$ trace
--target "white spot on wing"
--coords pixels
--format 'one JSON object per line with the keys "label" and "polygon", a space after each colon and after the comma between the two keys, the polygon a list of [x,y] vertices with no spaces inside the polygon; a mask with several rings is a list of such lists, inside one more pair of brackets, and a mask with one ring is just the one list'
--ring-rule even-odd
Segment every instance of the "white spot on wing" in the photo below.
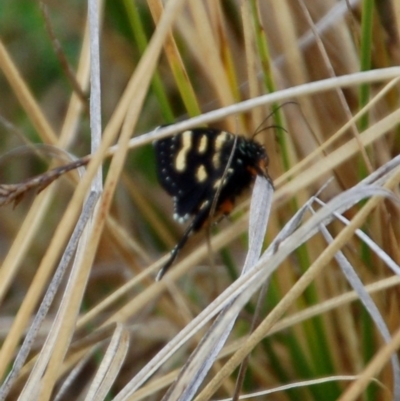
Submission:
{"label": "white spot on wing", "polygon": [[190,216],[189,214],[185,214],[184,216],[179,215],[178,213],[174,213],[173,216],[174,220],[181,224],[187,221]]}

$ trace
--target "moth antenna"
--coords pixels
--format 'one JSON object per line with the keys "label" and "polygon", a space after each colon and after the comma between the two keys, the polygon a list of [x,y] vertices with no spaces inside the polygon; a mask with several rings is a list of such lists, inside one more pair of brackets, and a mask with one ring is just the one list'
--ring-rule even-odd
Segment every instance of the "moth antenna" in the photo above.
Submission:
{"label": "moth antenna", "polygon": [[252,140],[253,139],[260,133],[265,130],[269,128],[278,128],[284,130],[286,133],[287,131],[286,129],[282,127],[277,125],[273,125],[265,127],[263,127],[264,123],[271,117],[280,109],[289,104],[293,104],[297,105],[299,104],[295,101],[287,101],[275,107],[271,112],[259,125],[252,136]]}

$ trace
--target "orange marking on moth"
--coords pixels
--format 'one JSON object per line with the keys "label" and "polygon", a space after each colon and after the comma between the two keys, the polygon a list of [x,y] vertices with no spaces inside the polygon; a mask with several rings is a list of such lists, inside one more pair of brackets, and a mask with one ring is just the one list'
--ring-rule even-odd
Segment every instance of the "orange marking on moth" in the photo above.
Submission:
{"label": "orange marking on moth", "polygon": [[233,202],[229,199],[227,199],[219,205],[218,210],[218,212],[223,214],[226,215],[230,214],[234,207],[234,206]]}

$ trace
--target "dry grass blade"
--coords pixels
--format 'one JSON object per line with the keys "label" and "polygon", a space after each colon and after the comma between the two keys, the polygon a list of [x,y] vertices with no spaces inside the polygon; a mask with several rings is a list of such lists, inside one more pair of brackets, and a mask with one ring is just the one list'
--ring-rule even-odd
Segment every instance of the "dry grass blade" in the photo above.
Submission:
{"label": "dry grass blade", "polygon": [[[75,314],[70,312],[70,308],[76,308],[80,301],[81,292],[86,283],[84,275],[85,270],[81,268],[82,259],[84,254],[83,251],[86,247],[91,227],[87,225],[80,239],[73,267],[70,275],[68,279],[68,284],[63,296],[65,302],[61,304],[56,318],[54,321],[45,345],[42,349],[37,362],[21,394],[21,400],[26,399],[48,399],[53,389],[54,384],[58,375],[59,365],[63,359],[66,351],[65,346],[71,339],[69,329],[74,326],[75,320]],[[73,254],[74,249],[66,249],[66,254]],[[89,211],[92,215],[93,208]],[[97,199],[96,193],[94,198]]]}
{"label": "dry grass blade", "polygon": [[93,211],[95,204],[99,197],[95,195],[89,197],[82,213],[82,217],[77,225],[57,270],[49,286],[42,303],[40,306],[37,314],[29,329],[24,342],[20,349],[18,354],[14,362],[13,367],[0,389],[0,399],[4,400],[24,364],[30,352],[37,335],[40,327],[48,313],[49,308],[53,302],[56,293],[67,268],[75,252],[83,231]]}
{"label": "dry grass blade", "polygon": [[0,184],[0,207],[13,202],[15,207],[19,203],[27,192],[34,189],[38,193],[45,189],[49,185],[61,176],[74,169],[87,165],[91,158],[87,157],[75,161],[63,166],[57,167],[49,171],[35,177],[27,179],[23,182],[16,184]]}
{"label": "dry grass blade", "polygon": [[65,71],[69,81],[75,92],[88,112],[87,96],[84,92],[76,78],[73,71],[71,66],[68,62],[67,58],[58,39],[55,34],[54,29],[49,18],[48,9],[45,3],[40,2],[40,9],[42,13],[49,36],[52,41],[53,47],[55,50],[60,63]]}
{"label": "dry grass blade", "polygon": [[115,329],[114,333],[106,353],[93,380],[92,384],[85,399],[87,401],[92,401],[102,400],[106,398],[109,391],[122,366],[129,346],[129,332],[123,325],[119,324]]}
{"label": "dry grass blade", "polygon": [[395,352],[399,350],[400,344],[400,329],[396,332],[395,332],[390,343],[383,346],[379,352],[375,355],[373,360],[369,363],[365,369],[359,377],[343,394],[338,401],[352,401],[357,399],[366,387],[370,382],[373,377],[380,371]]}
{"label": "dry grass blade", "polygon": [[[358,295],[359,298],[375,323],[378,329],[386,343],[389,344],[392,340],[389,330],[378,308],[366,290],[362,282],[351,265],[342,252],[338,252],[335,257],[343,273],[350,284],[354,289]],[[394,390],[394,399],[400,399],[400,368],[399,361],[396,355],[392,355],[391,360],[393,369],[394,383],[395,381]],[[333,239],[329,232],[325,227],[321,226],[320,229],[323,235],[326,239],[328,243],[332,243]]]}
{"label": "dry grass blade", "polygon": [[54,396],[54,401],[59,401],[65,399],[70,389],[73,388],[74,384],[81,374],[91,359],[100,347],[99,345],[96,347],[92,347],[90,351],[85,353],[85,357],[80,357],[77,363],[74,364],[73,368],[69,370],[69,374],[65,378],[62,383],[62,384]]}
{"label": "dry grass blade", "polygon": [[4,44],[0,40],[0,67],[7,78],[14,91],[27,113],[31,118],[31,120],[35,127],[42,137],[45,143],[55,144],[57,142],[55,133],[44,116],[39,106],[19,73],[18,69],[14,64]]}
{"label": "dry grass blade", "polygon": [[[347,75],[324,79],[320,81],[304,84],[264,95],[205,113],[201,115],[163,127],[157,127],[150,132],[133,138],[129,141],[129,147],[132,149],[178,132],[184,131],[191,128],[215,122],[239,113],[244,113],[258,107],[264,107],[271,104],[284,102],[298,97],[309,96],[341,87],[346,88],[353,87],[365,83],[375,83],[399,78],[400,74],[400,67],[392,67],[383,69],[356,73]],[[114,154],[117,148],[116,146],[109,148],[110,153]],[[399,120],[396,112],[393,112],[393,119]]]}

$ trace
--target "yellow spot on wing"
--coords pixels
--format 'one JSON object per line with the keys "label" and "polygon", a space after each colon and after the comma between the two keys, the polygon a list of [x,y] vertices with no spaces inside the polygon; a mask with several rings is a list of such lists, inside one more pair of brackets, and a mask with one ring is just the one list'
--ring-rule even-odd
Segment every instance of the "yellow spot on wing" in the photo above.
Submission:
{"label": "yellow spot on wing", "polygon": [[186,167],[186,158],[187,154],[191,148],[192,142],[192,131],[188,130],[188,131],[183,132],[181,136],[182,140],[182,144],[181,148],[176,157],[175,162],[175,169],[178,171],[184,171]]}
{"label": "yellow spot on wing", "polygon": [[225,131],[222,131],[215,139],[215,147],[214,154],[212,160],[212,161],[214,168],[218,169],[219,168],[221,163],[220,158],[220,151],[223,145],[227,140],[231,138],[231,134]]}
{"label": "yellow spot on wing", "polygon": [[198,182],[204,182],[207,178],[207,172],[204,166],[205,165],[201,165],[197,168],[196,173],[196,178]]}
{"label": "yellow spot on wing", "polygon": [[201,154],[205,152],[207,148],[208,140],[207,136],[203,134],[200,140],[198,151]]}

